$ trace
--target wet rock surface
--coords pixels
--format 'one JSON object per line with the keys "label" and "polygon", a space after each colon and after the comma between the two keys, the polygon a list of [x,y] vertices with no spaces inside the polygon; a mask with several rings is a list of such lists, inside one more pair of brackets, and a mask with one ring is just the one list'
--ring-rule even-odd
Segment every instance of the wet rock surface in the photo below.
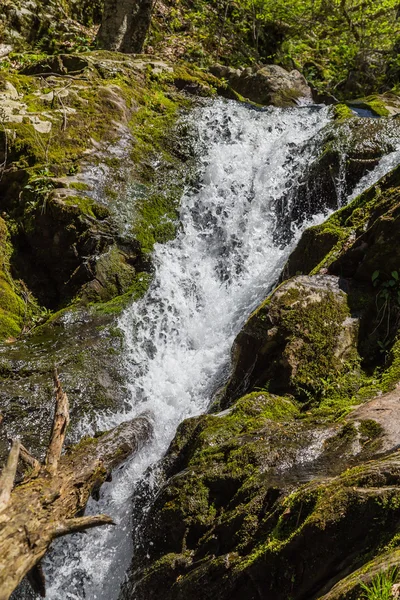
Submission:
{"label": "wet rock surface", "polygon": [[8,452],[8,440],[18,435],[29,450],[36,456],[41,456],[47,444],[54,413],[54,397],[52,373],[56,363],[61,374],[63,386],[67,389],[70,402],[72,424],[68,437],[69,443],[79,441],[80,435],[77,426],[84,418],[95,424],[97,414],[124,408],[124,402],[127,392],[125,386],[126,375],[121,364],[121,355],[123,348],[123,337],[112,316],[94,314],[82,309],[74,311],[66,311],[24,339],[0,346],[0,399],[3,422],[0,431],[0,455],[4,459]]}
{"label": "wet rock surface", "polygon": [[[351,413],[344,423],[323,425],[300,419],[298,409],[291,400],[256,392],[235,403],[231,409],[220,414],[193,419],[182,424],[166,458],[165,467],[169,479],[155,500],[141,533],[153,544],[140,548],[132,567],[131,583],[127,583],[120,598],[156,598],[161,589],[168,590],[165,598],[200,598],[320,598],[324,589],[361,564],[363,559],[385,539],[391,540],[398,522],[395,506],[400,490],[398,480],[398,454],[339,473],[348,467],[385,452],[392,443],[391,432],[370,419],[373,401],[369,411]],[[366,536],[365,519],[370,523]]]}
{"label": "wet rock surface", "polygon": [[[400,132],[398,119],[388,118],[377,119],[367,118],[359,118],[346,112],[340,118],[341,112],[336,106],[336,117],[334,123],[330,124],[324,132],[324,150],[307,168],[299,185],[292,193],[289,208],[283,202],[279,222],[290,231],[290,224],[301,223],[305,215],[309,218],[328,209],[333,210],[340,209],[348,197],[355,189],[360,180],[376,167],[383,156],[397,149]],[[302,261],[302,268],[293,269],[289,272],[294,275],[298,270],[307,274],[307,255],[303,256],[302,249],[305,239],[310,234],[308,229],[304,234],[296,250]],[[330,247],[326,232],[324,242],[320,241],[313,251],[313,259],[322,259],[326,254],[325,249]]]}

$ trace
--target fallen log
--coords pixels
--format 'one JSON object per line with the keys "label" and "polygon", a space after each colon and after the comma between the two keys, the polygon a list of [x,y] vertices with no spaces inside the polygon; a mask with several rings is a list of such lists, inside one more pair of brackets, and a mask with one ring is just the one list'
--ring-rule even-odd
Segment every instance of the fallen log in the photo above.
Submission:
{"label": "fallen log", "polygon": [[[56,406],[51,436],[44,464],[40,464],[21,444],[19,440],[13,441],[8,459],[0,477],[0,600],[6,600],[26,575],[35,591],[44,597],[45,591],[44,580],[40,562],[54,539],[75,532],[102,525],[113,524],[112,519],[106,515],[86,516],[76,516],[82,513],[91,494],[97,491],[113,470],[147,441],[153,432],[148,415],[144,414],[113,429],[96,438],[85,438],[78,444],[61,455],[69,420],[68,399],[62,389],[56,370],[54,375],[56,398]],[[19,459],[27,469],[23,481],[14,487],[14,481]]]}

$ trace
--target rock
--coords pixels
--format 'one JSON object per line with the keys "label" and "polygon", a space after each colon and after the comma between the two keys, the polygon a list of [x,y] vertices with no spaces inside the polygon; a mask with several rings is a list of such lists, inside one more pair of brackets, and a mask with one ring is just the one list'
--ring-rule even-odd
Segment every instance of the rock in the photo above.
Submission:
{"label": "rock", "polygon": [[358,427],[371,427],[380,437],[380,452],[390,453],[398,449],[400,442],[400,384],[397,384],[395,389],[381,396],[379,396],[363,404],[348,416],[348,422],[352,421],[358,423]]}
{"label": "rock", "polygon": [[0,44],[0,58],[3,58],[7,56],[13,51],[13,46],[12,46],[8,44]]}
{"label": "rock", "polygon": [[3,460],[8,450],[8,439],[19,435],[26,446],[38,456],[42,456],[48,442],[48,431],[53,419],[54,399],[50,374],[56,362],[64,385],[68,392],[71,408],[71,426],[68,433],[68,444],[77,441],[81,435],[77,426],[83,417],[93,420],[102,411],[123,409],[127,393],[121,356],[122,348],[122,333],[118,330],[112,314],[100,314],[83,309],[70,310],[64,310],[52,318],[48,324],[42,326],[29,335],[8,345],[0,344],[0,401],[4,418],[0,432],[0,456]]}
{"label": "rock", "polygon": [[49,121],[41,121],[39,120],[38,122],[34,122],[33,125],[34,129],[38,132],[44,134],[49,134],[52,128],[52,123]]}
{"label": "rock", "polygon": [[72,74],[77,74],[82,72],[89,66],[89,62],[83,57],[79,55],[61,55],[55,56],[51,56],[42,61],[31,64],[21,70],[22,73],[28,75],[46,75],[57,74],[61,75]]}
{"label": "rock", "polygon": [[396,512],[395,504],[400,497],[399,454],[342,472],[349,462],[360,462],[378,451],[372,448],[376,434],[371,428],[365,437],[360,437],[353,423],[320,426],[297,419],[299,413],[292,401],[262,392],[256,392],[240,400],[224,413],[192,418],[181,425],[167,455],[164,467],[169,478],[157,495],[141,530],[142,535],[129,577],[119,600],[154,600],[162,594],[166,600],[232,600],[260,598],[275,600],[318,598],[341,577],[368,559],[370,551],[395,534]]}
{"label": "rock", "polygon": [[339,288],[339,281],[336,277],[322,276],[313,277],[295,277],[282,285],[252,314],[235,341],[232,353],[233,362],[232,373],[221,401],[221,408],[231,405],[232,401],[254,389],[267,386],[269,391],[280,394],[291,393],[304,400],[310,396],[317,398],[321,378],[327,378],[349,368],[348,365],[357,358],[356,342],[357,338],[357,319],[352,318],[347,303],[347,295]]}
{"label": "rock", "polygon": [[[381,345],[384,339],[388,351],[396,338],[398,325],[396,296],[398,289],[396,282],[389,284],[393,272],[397,272],[400,262],[397,240],[399,233],[399,203],[398,190],[400,183],[400,168],[397,167],[351,203],[333,215],[323,224],[309,229],[303,235],[298,245],[289,258],[283,272],[283,277],[287,278],[299,273],[315,274],[319,272],[328,273],[341,277],[349,295],[349,302],[360,318],[360,326],[358,348],[367,364],[377,364],[385,357]],[[389,305],[386,311],[382,291],[387,287],[393,290],[389,294]],[[373,285],[372,277],[375,272],[380,274]]]}
{"label": "rock", "polygon": [[12,250],[9,241],[9,232],[5,221],[0,216],[0,339],[12,338],[18,334],[23,326],[24,322],[27,317],[28,305],[28,298],[23,293],[24,291],[22,287],[13,281],[10,271],[10,259]]}
{"label": "rock", "polygon": [[[320,269],[329,269],[334,262],[333,272],[339,272],[347,277],[352,277],[365,259],[365,250],[368,246],[367,239],[373,232],[375,228],[380,228],[382,223],[390,225],[390,229],[394,227],[392,235],[396,236],[397,218],[396,208],[398,200],[395,190],[400,184],[400,168],[396,167],[393,171],[381,178],[378,183],[338,211],[320,225],[307,229],[289,258],[283,272],[285,279],[297,274],[308,274]],[[396,245],[389,251],[385,249],[385,254],[380,265],[376,262],[361,270],[360,274],[369,282],[375,269],[388,266],[386,260],[390,261],[390,268],[397,269],[399,258],[396,254]],[[377,247],[381,247],[382,241],[379,237],[374,235],[371,239],[369,245],[371,251],[375,255]]]}
{"label": "rock", "polygon": [[[43,305],[55,309],[69,300],[82,288],[82,300],[91,301],[106,301],[117,295],[124,294],[133,282],[136,271],[134,266],[141,266],[141,256],[140,245],[134,241],[126,242],[119,240],[116,226],[109,223],[110,211],[89,198],[79,195],[75,189],[57,188],[46,198],[41,201],[45,203],[45,211],[39,200],[34,211],[28,212],[22,220],[19,236],[20,251],[14,262],[14,267]],[[37,267],[32,270],[32,260]]]}
{"label": "rock", "polygon": [[4,92],[6,96],[7,96],[12,100],[19,100],[20,97],[15,87],[9,81],[5,81],[5,88]]}
{"label": "rock", "polygon": [[376,94],[363,98],[354,100],[347,102],[348,106],[356,110],[360,110],[368,111],[377,117],[390,117],[400,115],[400,97],[396,94],[391,92],[387,92],[381,95]]}
{"label": "rock", "polygon": [[255,103],[266,105],[285,106],[295,106],[301,101],[312,101],[312,92],[305,79],[298,71],[294,70],[289,72],[277,65],[266,65],[259,69],[252,70],[246,69],[242,71],[216,64],[210,70],[212,74],[220,78],[226,79],[233,90]]}
{"label": "rock", "polygon": [[[396,140],[400,134],[397,124],[398,119],[349,118],[345,116],[327,126],[324,132],[324,151],[306,169],[304,175],[290,201],[288,210],[284,199],[279,215],[280,223],[290,238],[290,227],[294,222],[303,224],[304,220],[329,209],[336,210],[342,206],[362,178],[378,164],[382,156],[396,150]],[[312,228],[302,237],[304,238],[314,232],[319,236],[318,242],[311,247],[303,238],[288,261],[294,265],[285,272],[285,277],[293,275],[298,272],[307,273],[312,269],[307,270],[309,264],[315,266],[321,261],[324,255],[324,248],[328,248],[331,238],[333,247],[337,240],[337,235],[342,236],[342,226],[338,228],[329,225],[337,217],[334,217],[319,228]],[[308,257],[306,247],[310,247],[310,257]],[[349,213],[345,212],[336,215]],[[322,229],[324,234],[322,239]]]}

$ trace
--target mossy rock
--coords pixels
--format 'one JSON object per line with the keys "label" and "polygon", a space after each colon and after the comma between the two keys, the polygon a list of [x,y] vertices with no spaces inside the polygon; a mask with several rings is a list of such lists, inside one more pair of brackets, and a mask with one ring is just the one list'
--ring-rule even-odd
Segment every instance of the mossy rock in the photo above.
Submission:
{"label": "mossy rock", "polygon": [[[132,568],[132,576],[125,586],[120,599],[131,598],[133,582],[138,596],[152,600],[162,592],[167,599],[226,600],[258,597],[284,599],[318,598],[339,579],[369,560],[370,553],[379,551],[380,546],[391,540],[398,527],[396,514],[400,503],[399,454],[345,471],[350,460],[362,461],[371,456],[366,449],[357,449],[357,430],[352,423],[316,427],[300,418],[299,407],[288,398],[274,396],[265,392],[256,392],[241,399],[223,413],[188,419],[180,427],[163,463],[169,478],[158,494],[147,516]],[[262,590],[262,595],[255,595],[257,590]],[[151,538],[151,547],[145,542]]]}
{"label": "mossy rock", "polygon": [[236,398],[258,387],[265,387],[273,393],[291,393],[303,401],[312,399],[318,401],[321,381],[339,373],[353,370],[357,360],[357,321],[351,317],[346,294],[340,290],[337,278],[321,276],[317,277],[296,277],[281,286],[252,314],[235,341],[233,352],[233,370],[220,406],[226,407]]}
{"label": "mossy rock", "polygon": [[[280,226],[279,230],[286,232],[285,236],[290,239],[292,235],[291,230],[293,223],[300,225],[317,214],[324,213],[329,209],[335,211],[342,206],[364,176],[376,167],[382,157],[396,149],[400,134],[397,119],[384,118],[380,119],[362,118],[347,114],[338,118],[337,110],[344,110],[342,105],[331,108],[335,119],[325,127],[322,133],[324,137],[322,152],[308,165],[300,182],[290,199],[289,211],[285,197],[278,217]],[[297,267],[290,274],[301,270],[304,274],[309,264],[306,257],[305,268]],[[316,246],[316,258],[320,258],[323,252]],[[280,232],[280,243],[282,237]]]}
{"label": "mossy rock", "polygon": [[400,113],[400,99],[396,94],[388,92],[388,93],[379,95],[377,94],[371,95],[367,97],[354,100],[347,102],[348,106],[357,109],[362,109],[371,113],[377,117],[387,117],[396,115]]}
{"label": "mossy rock", "polygon": [[[283,271],[284,278],[301,273],[330,273],[345,279],[351,310],[360,317],[359,350],[369,368],[383,363],[388,351],[396,338],[398,327],[397,315],[398,309],[396,280],[392,282],[393,291],[385,292],[394,273],[398,272],[400,261],[397,242],[399,226],[400,202],[400,169],[397,167],[347,206],[333,214],[325,223],[307,230],[303,235],[297,247],[291,255]],[[388,293],[389,305],[385,308],[386,297]]]}
{"label": "mossy rock", "polygon": [[285,107],[296,106],[299,99],[304,98],[311,99],[312,94],[311,90],[303,76],[296,70],[289,72],[277,65],[265,65],[260,68],[249,68],[242,70],[227,67],[222,65],[216,64],[210,69],[213,74],[220,78],[227,80],[231,88],[242,96],[259,105],[271,105],[281,107]]}
{"label": "mossy rock", "polygon": [[20,436],[24,444],[37,456],[42,456],[47,445],[54,411],[54,394],[51,370],[57,365],[64,389],[70,399],[71,425],[68,434],[68,444],[79,440],[80,434],[77,428],[83,417],[94,423],[100,413],[123,408],[126,399],[125,376],[123,365],[120,358],[123,342],[122,334],[118,329],[113,315],[102,315],[79,309],[62,311],[29,335],[10,344],[0,344],[0,392],[3,420],[0,436],[0,457],[7,457],[9,438]]}
{"label": "mossy rock", "polygon": [[339,121],[343,121],[355,117],[355,113],[352,111],[350,107],[345,104],[340,103],[334,106],[334,118]]}
{"label": "mossy rock", "polygon": [[25,323],[28,326],[31,309],[31,300],[29,294],[25,293],[25,301],[22,297],[23,288],[14,281],[10,273],[10,259],[12,252],[7,226],[4,219],[0,218],[0,341],[18,336]]}
{"label": "mossy rock", "polygon": [[[322,269],[329,269],[336,260],[338,266],[333,268],[333,272],[338,272],[346,276],[353,276],[358,266],[363,263],[364,251],[358,250],[363,244],[363,240],[369,236],[370,231],[380,227],[387,220],[394,236],[396,227],[396,208],[399,200],[397,190],[400,186],[400,168],[396,167],[370,188],[347,205],[336,212],[320,225],[307,229],[302,236],[297,246],[290,256],[283,272],[285,278],[300,274],[318,273]],[[373,271],[364,274],[368,269],[360,270],[364,280],[369,282],[374,270],[379,269],[389,260],[392,267],[397,268],[398,262],[398,256],[392,254],[393,258],[389,257],[388,247],[385,243],[386,253],[380,265],[375,261]],[[374,245],[376,237],[369,243],[374,254],[378,250]],[[382,239],[378,245],[381,253]]]}

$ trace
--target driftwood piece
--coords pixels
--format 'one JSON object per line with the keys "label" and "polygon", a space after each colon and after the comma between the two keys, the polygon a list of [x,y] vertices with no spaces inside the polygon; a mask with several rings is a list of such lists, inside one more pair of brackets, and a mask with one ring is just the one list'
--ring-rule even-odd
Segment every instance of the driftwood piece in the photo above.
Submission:
{"label": "driftwood piece", "polygon": [[[123,424],[96,438],[85,438],[61,456],[62,447],[69,419],[68,410],[68,399],[55,372],[56,398],[56,409],[50,441],[44,466],[42,465],[20,444],[19,440],[14,440],[7,462],[0,477],[0,600],[6,600],[26,575],[35,590],[43,596],[45,592],[44,580],[40,565],[40,561],[55,538],[101,525],[113,524],[112,519],[105,515],[75,517],[82,513],[93,490],[97,490],[115,468],[136,451],[150,438],[152,431],[149,417],[145,414]],[[26,478],[13,489],[18,457],[29,467]]]}

